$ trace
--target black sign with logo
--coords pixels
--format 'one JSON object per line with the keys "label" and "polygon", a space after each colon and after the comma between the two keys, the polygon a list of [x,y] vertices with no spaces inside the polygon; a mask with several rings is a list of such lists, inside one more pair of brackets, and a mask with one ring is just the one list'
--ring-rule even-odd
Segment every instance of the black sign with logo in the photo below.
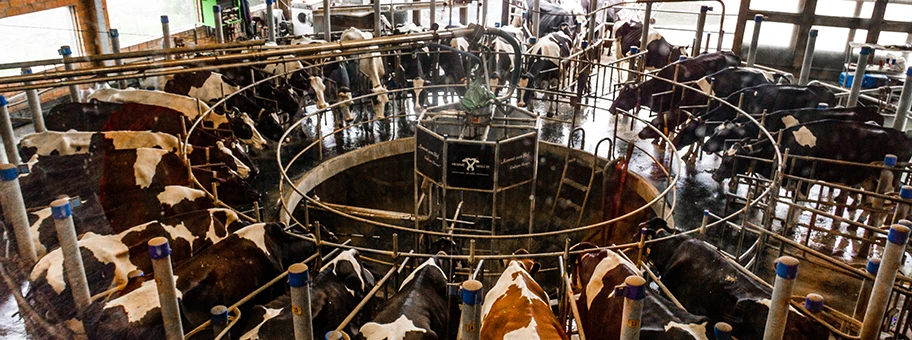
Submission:
{"label": "black sign with logo", "polygon": [[444,161],[442,157],[444,141],[423,129],[419,128],[416,132],[416,169],[423,175],[438,183],[442,182],[442,176],[443,172],[442,167]]}
{"label": "black sign with logo", "polygon": [[453,141],[448,143],[447,148],[447,185],[454,187],[474,189],[484,189],[489,190],[494,188],[494,174],[495,144],[465,143]]}
{"label": "black sign with logo", "polygon": [[537,139],[535,133],[530,135],[500,143],[497,162],[499,163],[498,186],[505,187],[533,179],[535,160],[535,150]]}

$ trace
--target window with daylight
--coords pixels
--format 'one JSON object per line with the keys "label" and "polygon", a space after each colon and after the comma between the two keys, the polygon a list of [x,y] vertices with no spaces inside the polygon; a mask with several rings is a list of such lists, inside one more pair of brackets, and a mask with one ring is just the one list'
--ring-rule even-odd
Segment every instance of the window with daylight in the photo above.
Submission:
{"label": "window with daylight", "polygon": [[119,0],[107,2],[110,27],[118,29],[120,34],[121,46],[127,47],[155,39],[162,36],[160,15],[169,15],[170,29],[172,33],[180,32],[194,27],[198,21],[196,1],[180,0],[163,0],[157,1],[135,0]]}
{"label": "window with daylight", "polygon": [[[82,55],[82,47],[71,7],[60,7],[58,8],[9,17],[0,18],[0,36],[4,36],[0,41],[0,63],[16,62],[34,60],[57,58],[59,48],[64,45],[70,45],[74,55]],[[0,70],[0,76],[7,76],[20,74],[20,70]],[[34,72],[40,69],[33,69]]]}

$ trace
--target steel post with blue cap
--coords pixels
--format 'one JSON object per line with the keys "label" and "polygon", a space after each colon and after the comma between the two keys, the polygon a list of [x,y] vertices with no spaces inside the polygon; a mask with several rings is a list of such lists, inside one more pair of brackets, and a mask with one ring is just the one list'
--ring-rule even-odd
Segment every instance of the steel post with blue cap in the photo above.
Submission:
{"label": "steel post with blue cap", "polygon": [[856,67],[848,99],[847,100],[846,107],[855,107],[857,104],[865,74],[869,55],[873,55],[874,51],[870,46],[863,46],[860,51],[859,57],[857,61]]}
{"label": "steel post with blue cap", "polygon": [[[267,43],[275,44],[276,40],[275,21],[273,6],[274,6],[275,0],[266,0],[266,7],[267,29]],[[329,16],[327,12],[326,14],[327,18]],[[380,15],[379,13],[375,13],[375,15]]]}
{"label": "steel post with blue cap", "polygon": [[[109,30],[109,36],[111,40],[112,51],[115,55],[121,53],[121,47],[119,37],[119,30],[113,28]],[[127,85],[126,80],[119,80],[118,82],[120,89],[126,89]],[[114,66],[123,66],[123,60],[119,58],[114,60]]]}
{"label": "steel post with blue cap", "polygon": [[764,333],[763,340],[777,340],[783,338],[784,333],[789,310],[789,303],[794,285],[798,272],[799,261],[793,257],[787,256],[783,256],[778,259],[776,265],[776,277],[774,283],[774,287]]}
{"label": "steel post with blue cap", "polygon": [[210,319],[212,327],[214,337],[218,337],[221,332],[225,330],[229,322],[228,310],[226,306],[222,305],[218,305],[210,309]]}
{"label": "steel post with blue cap", "polygon": [[213,9],[213,17],[215,21],[215,29],[216,41],[219,45],[224,43],[224,29],[223,24],[224,26],[222,15],[222,7],[219,5],[214,5],[212,11]]}
{"label": "steel post with blue cap", "polygon": [[482,292],[483,284],[477,280],[468,280],[463,282],[460,292],[461,302],[461,316],[457,339],[466,340],[478,340],[480,331],[481,321]]}
{"label": "steel post with blue cap", "polygon": [[909,215],[911,208],[909,203],[904,203],[903,201],[908,201],[912,200],[912,186],[908,185],[903,185],[899,191],[899,195],[902,201],[897,202],[893,217],[891,223],[899,223],[900,220],[906,219]]}
{"label": "steel post with blue cap", "polygon": [[808,34],[808,38],[805,52],[803,60],[802,67],[800,71],[799,80],[799,85],[807,85],[809,78],[809,74],[811,70],[815,51],[816,40],[818,35],[818,29],[811,29]]}
{"label": "steel post with blue cap", "polygon": [[[162,49],[165,50],[171,49],[171,39],[169,18],[167,15],[163,15],[160,17],[161,21],[163,38],[162,43]],[[165,55],[166,60],[171,60],[174,58],[170,53],[166,52]]]}
{"label": "steel post with blue cap", "polygon": [[8,101],[4,96],[0,95],[0,135],[1,136],[5,151],[4,159],[8,162],[14,164],[22,163],[18,153],[17,145],[8,107]]}
{"label": "steel post with blue cap", "polygon": [[860,340],[874,340],[879,338],[881,328],[886,310],[901,261],[907,241],[909,237],[910,228],[900,224],[893,224],[889,230],[886,244],[878,271],[864,318],[860,335]]}
{"label": "steel post with blue cap", "polygon": [[18,179],[19,171],[18,167],[12,164],[0,164],[0,201],[6,220],[12,225],[20,257],[27,266],[31,266],[36,263],[38,259],[33,243],[27,215]]}
{"label": "steel post with blue cap", "polygon": [[909,110],[912,105],[912,67],[908,67],[905,73],[906,75],[904,85],[902,90],[897,108],[896,115],[894,119],[893,128],[904,132]]}
{"label": "steel post with blue cap", "polygon": [[813,293],[809,293],[811,294],[806,295],[804,306],[805,309],[811,313],[817,315],[822,312],[824,308],[825,300],[823,296],[819,294]]}
{"label": "steel post with blue cap", "polygon": [[[34,130],[39,133],[47,131],[43,117],[40,99],[37,89],[25,90],[32,119]],[[32,74],[32,69],[29,67],[24,67],[20,70],[22,75],[28,75]],[[34,83],[30,81],[24,83],[27,85],[31,85]]]}
{"label": "steel post with blue cap", "polygon": [[817,109],[820,110],[825,110],[829,109],[829,104],[824,102],[820,102],[819,104],[818,102]]}
{"label": "steel post with blue cap", "polygon": [[[64,68],[67,71],[73,71],[74,67],[71,61],[72,49],[67,45],[63,45],[58,51],[59,55],[63,58]],[[73,102],[80,102],[80,96],[76,85],[68,85],[69,90],[72,103]]]}
{"label": "steel post with blue cap", "polygon": [[761,25],[764,19],[764,15],[758,14],[754,18],[754,25],[752,35],[752,39],[750,44],[750,48],[746,64],[747,67],[753,67],[756,61]]}
{"label": "steel post with blue cap", "polygon": [[719,322],[714,325],[713,332],[716,340],[731,340],[732,338],[731,334],[733,329],[731,325],[727,323],[723,322]]}
{"label": "steel post with blue cap", "polygon": [[288,270],[288,279],[291,290],[291,306],[294,330],[294,336],[295,340],[313,340],[313,332],[310,288],[311,283],[308,266],[303,263],[297,263],[290,266]]}
{"label": "steel post with blue cap", "polygon": [[148,248],[153,267],[155,281],[157,289],[166,338],[168,340],[183,340],[184,336],[178,304],[177,297],[177,290],[170,255],[170,247],[167,239],[163,237],[157,237],[148,241]]}
{"label": "steel post with blue cap", "polygon": [[705,5],[701,7],[697,23],[697,29],[696,33],[694,46],[692,48],[692,56],[697,57],[700,53],[700,48],[702,45],[703,34],[707,16],[709,11],[713,8]]}
{"label": "steel post with blue cap", "polygon": [[66,270],[67,283],[71,289],[71,293],[78,313],[81,315],[91,303],[91,299],[83,262],[77,241],[77,236],[72,215],[72,210],[69,197],[64,197],[53,201],[50,205],[55,224],[58,240],[63,253]]}
{"label": "steel post with blue cap", "polygon": [[651,22],[653,2],[647,2],[645,5],[645,9],[644,16],[643,25],[640,42],[640,46],[644,51],[647,50],[648,39]]}
{"label": "steel post with blue cap", "polygon": [[644,278],[639,276],[628,276],[625,280],[624,286],[615,290],[615,297],[624,296],[624,301],[620,340],[635,340],[639,339],[641,327],[642,310],[646,292],[646,282]]}
{"label": "steel post with blue cap", "polygon": [[[853,318],[857,320],[862,320],[864,317],[867,309],[868,303],[873,287],[874,281],[865,278],[862,283],[861,287],[853,314]],[[873,276],[877,276],[880,267],[881,259],[873,258],[868,260],[866,267],[866,272]]]}

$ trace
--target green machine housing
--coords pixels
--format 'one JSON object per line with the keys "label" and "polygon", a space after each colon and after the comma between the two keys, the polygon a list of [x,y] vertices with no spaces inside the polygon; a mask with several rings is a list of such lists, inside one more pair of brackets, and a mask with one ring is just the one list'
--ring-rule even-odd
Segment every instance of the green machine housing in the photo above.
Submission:
{"label": "green machine housing", "polygon": [[222,19],[224,25],[230,25],[242,21],[240,1],[238,0],[200,0],[200,12],[202,15],[202,24],[208,27],[215,28],[215,20],[213,10],[214,5],[222,5]]}

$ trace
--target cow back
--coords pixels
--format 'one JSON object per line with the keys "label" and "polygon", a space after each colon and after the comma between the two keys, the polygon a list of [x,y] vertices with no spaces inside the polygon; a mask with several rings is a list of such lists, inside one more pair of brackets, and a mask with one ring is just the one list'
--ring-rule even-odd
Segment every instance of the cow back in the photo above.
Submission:
{"label": "cow back", "polygon": [[45,124],[48,130],[53,131],[67,131],[71,130],[82,131],[102,131],[110,116],[113,112],[120,109],[123,104],[94,101],[87,103],[66,103],[55,105],[45,116]]}
{"label": "cow back", "polygon": [[549,307],[549,300],[546,293],[532,278],[519,262],[514,260],[510,262],[506,269],[492,289],[487,292],[482,309],[482,323],[480,333],[480,338],[485,339],[498,340],[512,337],[526,339],[569,339]]}

